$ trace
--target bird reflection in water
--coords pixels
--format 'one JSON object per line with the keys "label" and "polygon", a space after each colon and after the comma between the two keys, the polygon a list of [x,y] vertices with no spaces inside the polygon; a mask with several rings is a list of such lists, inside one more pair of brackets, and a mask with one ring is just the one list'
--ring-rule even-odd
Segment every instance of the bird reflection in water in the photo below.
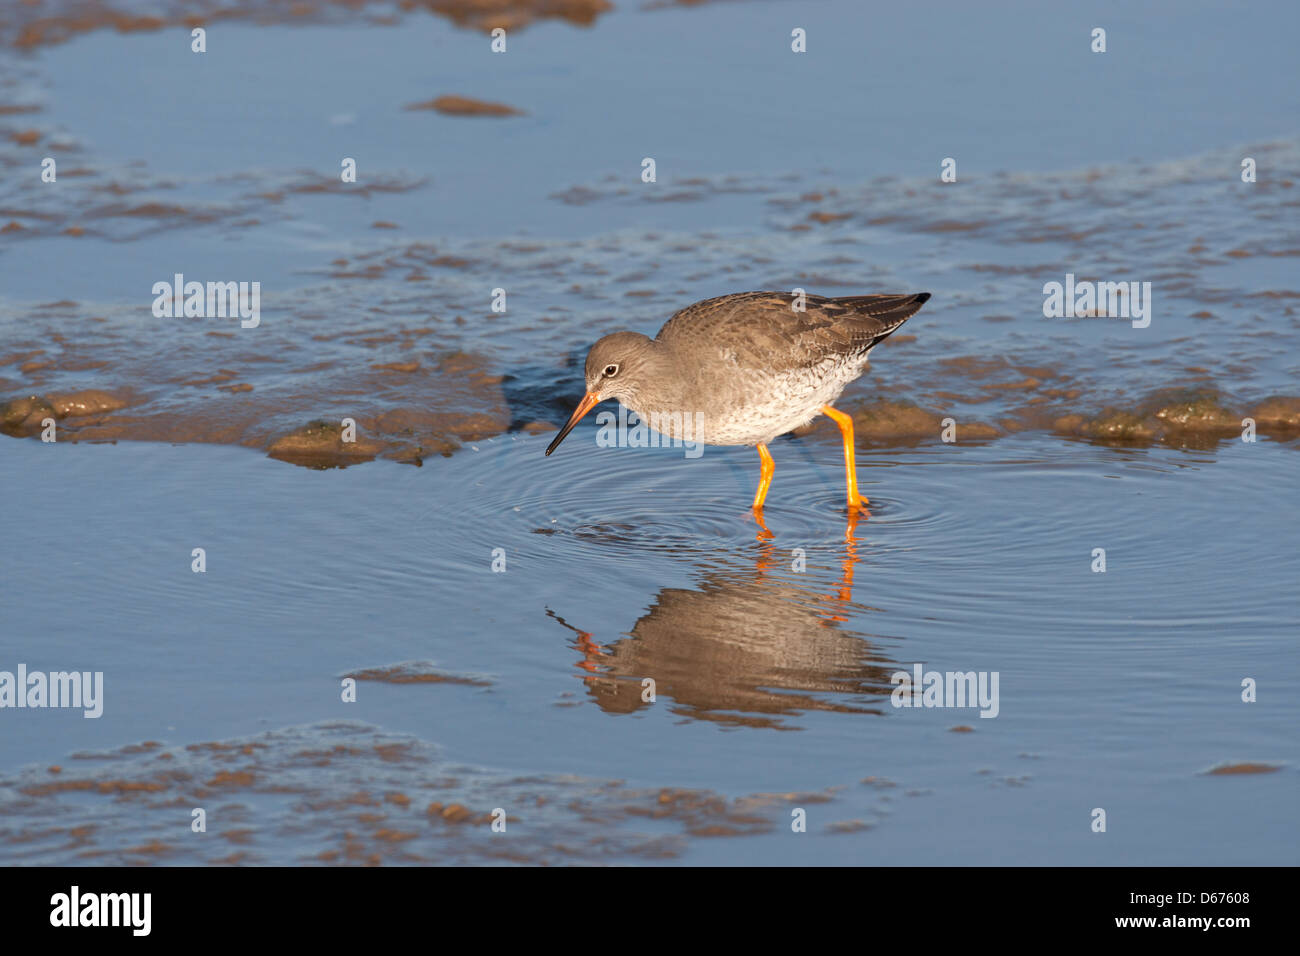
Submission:
{"label": "bird reflection in water", "polygon": [[898,669],[862,637],[842,628],[852,612],[872,609],[852,604],[853,566],[860,560],[854,531],[859,515],[850,511],[837,580],[829,590],[816,585],[817,568],[802,573],[791,570],[792,551],[775,548],[769,539],[761,538],[754,568],[719,569],[715,563],[703,573],[696,589],[664,588],[627,636],[603,645],[550,610],[546,613],[577,635],[570,645],[577,650],[587,692],[604,711],[629,714],[653,705],[643,698],[643,678],[653,678],[656,698],[681,716],[729,724],[793,729],[783,719],[809,710],[877,714],[892,688],[888,676]]}

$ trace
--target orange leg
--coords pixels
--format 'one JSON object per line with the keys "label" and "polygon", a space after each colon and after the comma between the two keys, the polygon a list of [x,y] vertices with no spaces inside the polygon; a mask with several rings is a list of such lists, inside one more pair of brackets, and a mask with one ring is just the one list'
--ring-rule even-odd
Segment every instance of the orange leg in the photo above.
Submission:
{"label": "orange leg", "polygon": [[845,460],[847,499],[850,510],[866,506],[869,502],[865,496],[859,495],[857,488],[853,421],[851,416],[827,405],[822,407],[821,411],[836,422],[842,434]]}
{"label": "orange leg", "polygon": [[761,515],[763,505],[774,471],[774,462],[764,443],[758,443],[757,448],[760,455],[761,463],[760,481],[757,489],[752,508],[756,515]]}
{"label": "orange leg", "polygon": [[764,523],[762,507],[774,470],[774,463],[765,445],[761,443],[757,446],[760,454],[761,466],[760,481],[750,513],[761,529],[758,535],[758,540],[763,541],[774,537]]}
{"label": "orange leg", "polygon": [[767,445],[759,444],[758,449],[758,457],[762,464],[762,469],[758,474],[758,490],[754,494],[754,506],[749,511],[759,526],[758,541],[764,541],[771,540],[772,534],[763,522],[763,499],[767,497],[767,486],[772,484],[772,472],[776,471],[776,464],[767,450]]}

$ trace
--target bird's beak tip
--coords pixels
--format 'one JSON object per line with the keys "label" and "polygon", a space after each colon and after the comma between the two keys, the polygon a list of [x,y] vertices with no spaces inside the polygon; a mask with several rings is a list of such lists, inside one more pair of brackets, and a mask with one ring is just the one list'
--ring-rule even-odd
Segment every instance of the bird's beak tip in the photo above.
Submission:
{"label": "bird's beak tip", "polygon": [[600,401],[599,396],[588,391],[567,422],[561,429],[555,438],[546,449],[545,456],[549,456],[558,446],[585,414]]}

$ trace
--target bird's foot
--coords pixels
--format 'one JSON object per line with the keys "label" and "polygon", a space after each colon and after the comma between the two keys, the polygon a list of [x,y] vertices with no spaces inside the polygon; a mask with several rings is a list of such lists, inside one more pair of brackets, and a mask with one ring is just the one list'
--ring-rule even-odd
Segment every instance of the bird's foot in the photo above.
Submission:
{"label": "bird's foot", "polygon": [[758,524],[760,530],[757,536],[757,540],[771,540],[774,536],[767,527],[764,521],[762,508],[752,508],[747,512],[746,517],[751,518]]}

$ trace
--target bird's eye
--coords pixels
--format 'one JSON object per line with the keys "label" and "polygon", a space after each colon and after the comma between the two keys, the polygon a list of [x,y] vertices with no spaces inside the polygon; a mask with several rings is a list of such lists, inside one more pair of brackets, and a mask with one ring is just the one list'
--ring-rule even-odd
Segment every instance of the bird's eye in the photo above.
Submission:
{"label": "bird's eye", "polygon": [[611,364],[606,366],[603,372],[603,377],[610,378],[616,376],[619,370],[619,366],[615,364]]}

